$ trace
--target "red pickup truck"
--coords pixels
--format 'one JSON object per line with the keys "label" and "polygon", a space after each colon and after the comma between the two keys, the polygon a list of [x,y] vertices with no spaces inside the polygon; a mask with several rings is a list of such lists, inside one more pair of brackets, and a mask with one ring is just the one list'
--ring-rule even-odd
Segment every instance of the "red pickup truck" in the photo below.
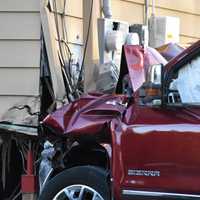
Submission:
{"label": "red pickup truck", "polygon": [[[51,169],[45,179],[41,181],[41,191],[39,199],[68,200],[102,200],[151,199],[155,200],[159,199],[200,199],[200,74],[200,40],[165,65],[153,65],[146,72],[147,80],[143,82],[140,74],[144,75],[143,48],[136,46],[125,46],[123,52],[126,58],[122,62],[122,68],[117,88],[117,92],[122,94],[106,95],[96,93],[86,95],[70,104],[65,106],[46,117],[42,124],[43,134],[53,145],[54,153],[49,161]],[[136,55],[138,59],[132,61],[128,57]],[[130,78],[127,82],[127,73]]]}

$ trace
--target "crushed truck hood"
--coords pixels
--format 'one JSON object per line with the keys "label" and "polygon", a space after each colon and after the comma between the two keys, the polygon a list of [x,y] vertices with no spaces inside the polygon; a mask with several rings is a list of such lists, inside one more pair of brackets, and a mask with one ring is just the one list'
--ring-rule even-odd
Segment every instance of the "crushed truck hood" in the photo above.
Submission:
{"label": "crushed truck hood", "polygon": [[83,134],[91,135],[99,133],[106,128],[111,120],[115,118],[122,118],[123,114],[126,109],[126,104],[127,98],[123,95],[106,95],[100,94],[94,93],[96,94],[89,94],[61,108],[46,117],[43,121],[43,125],[52,128],[56,134],[64,135],[68,135],[73,133],[73,136],[79,136]]}

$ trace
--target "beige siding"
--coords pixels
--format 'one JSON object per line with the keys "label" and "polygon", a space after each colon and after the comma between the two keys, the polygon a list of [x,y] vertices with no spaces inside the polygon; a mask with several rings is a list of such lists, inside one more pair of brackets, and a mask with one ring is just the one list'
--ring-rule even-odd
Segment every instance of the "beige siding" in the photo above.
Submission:
{"label": "beige siding", "polygon": [[18,40],[0,40],[0,70],[2,66],[4,69],[5,67],[9,68],[10,67],[21,67],[25,68],[30,67],[28,68],[34,67],[39,68],[40,62],[40,44],[38,41]]}
{"label": "beige siding", "polygon": [[188,13],[195,14],[199,15],[200,13],[199,0],[157,0],[156,3],[158,7],[164,8],[166,9],[178,11],[182,13]]}
{"label": "beige siding", "polygon": [[6,83],[4,84],[0,84],[0,88],[1,94],[6,95],[12,95],[17,96],[15,95],[22,96],[20,95],[29,96],[36,96],[38,95],[39,85],[39,70],[37,70],[37,68],[32,69],[28,68],[27,69],[21,68],[1,68],[0,71],[0,79],[2,83]]}
{"label": "beige siding", "polygon": [[[197,25],[200,24],[200,11],[199,0],[156,0],[156,15],[165,16],[176,16],[180,18],[181,25],[180,28],[180,34],[181,44],[186,45],[191,43],[200,39],[200,26]],[[143,23],[144,15],[144,0],[112,0],[113,15],[114,17],[115,18],[128,21],[130,23]],[[151,13],[151,9],[150,7],[150,11]]]}
{"label": "beige siding", "polygon": [[0,69],[0,121],[7,110],[14,106],[15,103],[19,103],[21,101],[23,106],[23,100],[25,97],[26,101],[24,104],[29,104],[35,97],[39,95],[40,62],[40,44],[41,46],[40,38],[41,32],[40,15],[39,10],[40,0],[0,0]]}
{"label": "beige siding", "polygon": [[66,14],[67,15],[65,19],[66,23],[67,32],[69,45],[71,52],[78,57],[79,64],[81,65],[82,61],[82,51],[84,42],[83,35],[83,2],[86,0],[69,0],[71,1],[67,1],[65,10]]}
{"label": "beige siding", "polygon": [[[0,87],[0,121],[4,113],[15,104],[20,102],[29,104],[34,98],[39,95],[40,64],[41,34],[41,25],[40,6],[41,0],[0,0],[0,28],[1,26],[0,35]],[[83,4],[82,0],[66,1],[65,14],[65,19],[67,30],[68,41],[71,52],[80,58],[82,54],[83,38],[83,13],[82,8]],[[58,13],[63,13],[64,0],[58,0],[57,3]],[[78,60],[81,64],[81,59]]]}
{"label": "beige siding", "polygon": [[116,19],[129,22],[130,24],[137,23],[143,23],[144,8],[142,4],[137,4],[130,1],[112,0],[113,18]]}
{"label": "beige siding", "polygon": [[15,11],[14,12],[18,11],[17,12],[23,11],[22,12],[26,11],[24,12],[38,12],[40,7],[40,0],[0,0],[0,11],[7,12],[7,11],[11,12]]}
{"label": "beige siding", "polygon": [[200,26],[196,25],[199,24],[200,24],[200,16],[198,16],[191,14],[186,14],[181,12],[168,10],[159,8],[157,10],[157,14],[160,16],[175,16],[180,18],[180,33],[186,37],[191,38],[196,38],[196,39],[200,38]]}
{"label": "beige siding", "polygon": [[[68,42],[78,44],[83,44],[83,11],[82,13],[83,0],[75,0],[71,1],[66,1],[65,12],[65,16],[66,26],[68,37]],[[64,0],[57,0],[56,3],[57,1],[56,7],[57,5],[57,10],[53,10],[56,12],[56,11],[61,14],[62,13],[64,12]],[[53,1],[50,1],[52,6],[51,9],[55,8],[54,7]]]}
{"label": "beige siding", "polygon": [[[173,10],[181,12],[185,12],[199,15],[200,13],[200,7],[198,6],[199,4],[199,0],[156,0],[156,7],[165,8],[163,9]],[[119,1],[128,2],[130,3],[144,5],[144,0],[121,0]],[[151,0],[150,1],[149,1],[151,5]],[[115,0],[110,0],[113,1]]]}
{"label": "beige siding", "polygon": [[0,39],[20,39],[25,40],[23,39],[31,40],[29,39],[38,40],[40,39],[40,17],[39,13],[23,13],[17,12],[19,13],[13,12],[1,12],[0,15],[0,28],[1,26],[0,33]]}
{"label": "beige siding", "polygon": [[83,1],[86,1],[84,0],[69,0],[71,1],[67,1],[66,9],[66,13],[69,15],[76,17],[83,18]]}
{"label": "beige siding", "polygon": [[83,42],[83,20],[79,18],[77,18],[70,16],[71,17],[66,17],[66,18],[65,22],[66,21],[68,36],[68,42],[77,44],[81,44],[82,46]]}

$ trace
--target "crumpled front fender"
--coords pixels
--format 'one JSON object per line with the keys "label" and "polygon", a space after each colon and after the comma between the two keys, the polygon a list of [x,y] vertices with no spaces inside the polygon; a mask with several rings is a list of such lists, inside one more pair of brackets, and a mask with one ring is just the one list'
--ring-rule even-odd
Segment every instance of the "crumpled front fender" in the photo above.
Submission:
{"label": "crumpled front fender", "polygon": [[51,114],[46,117],[43,122],[43,125],[51,128],[55,131],[57,135],[67,136],[68,135],[73,135],[75,138],[76,136],[95,135],[100,134],[111,121],[112,119],[117,118],[123,118],[123,115],[126,109],[127,99],[124,95],[106,95],[95,93],[96,94],[91,94],[84,96],[78,100],[65,106]]}

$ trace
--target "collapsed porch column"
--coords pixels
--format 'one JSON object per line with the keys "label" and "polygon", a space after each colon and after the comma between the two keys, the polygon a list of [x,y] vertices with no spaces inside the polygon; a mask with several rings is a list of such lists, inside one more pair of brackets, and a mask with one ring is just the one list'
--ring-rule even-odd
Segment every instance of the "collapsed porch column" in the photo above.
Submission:
{"label": "collapsed porch column", "polygon": [[[83,0],[83,30],[84,42],[84,46],[86,49],[84,63],[84,67],[85,73],[84,78],[85,76],[84,88],[85,92],[87,92],[95,89],[95,84],[91,84],[95,82],[94,81],[95,77],[93,76],[95,63],[98,63],[99,58],[98,47],[98,39],[97,24],[97,20],[100,16],[101,12],[101,9],[100,4],[101,6],[100,0]],[[91,13],[90,15],[91,11],[92,9],[92,15]],[[91,10],[91,6],[93,6],[92,8]],[[91,15],[91,19],[90,21],[90,17]],[[88,29],[89,27],[89,31],[88,33]]]}

